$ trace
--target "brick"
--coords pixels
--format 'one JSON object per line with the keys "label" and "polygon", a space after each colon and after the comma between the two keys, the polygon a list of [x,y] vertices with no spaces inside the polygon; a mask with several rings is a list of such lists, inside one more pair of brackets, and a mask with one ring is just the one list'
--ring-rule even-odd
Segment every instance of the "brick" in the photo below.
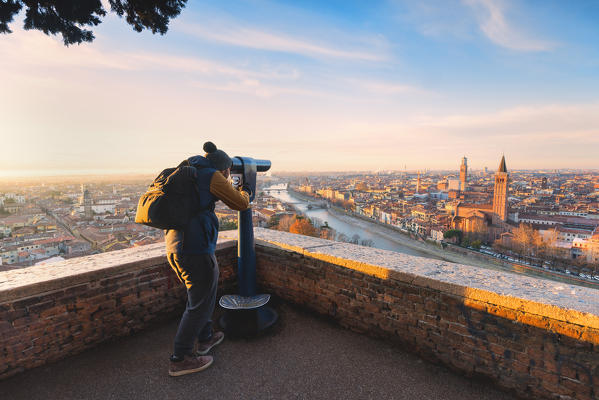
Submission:
{"label": "brick", "polygon": [[39,315],[40,318],[47,318],[53,316],[59,315],[65,312],[66,310],[66,306],[62,305],[58,305],[51,308],[46,309],[42,312]]}
{"label": "brick", "polygon": [[591,398],[592,387],[584,384],[579,381],[567,378],[561,378],[558,384],[567,390],[575,393],[578,398]]}
{"label": "brick", "polygon": [[34,321],[34,318],[29,316],[25,316],[17,319],[12,322],[13,327],[15,328],[19,328],[29,324]]}
{"label": "brick", "polygon": [[587,342],[592,344],[597,347],[599,347],[599,331],[594,329],[587,328],[582,331],[580,338],[581,341]]}

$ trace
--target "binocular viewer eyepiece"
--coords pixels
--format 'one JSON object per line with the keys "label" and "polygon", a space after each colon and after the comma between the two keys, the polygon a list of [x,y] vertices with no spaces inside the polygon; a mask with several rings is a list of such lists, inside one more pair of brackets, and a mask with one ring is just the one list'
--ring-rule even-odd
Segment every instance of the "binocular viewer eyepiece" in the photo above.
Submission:
{"label": "binocular viewer eyepiece", "polygon": [[231,159],[233,163],[231,167],[231,172],[237,174],[244,173],[246,166],[250,168],[252,164],[255,164],[257,172],[265,172],[269,170],[271,166],[270,160],[265,160],[255,159],[247,157],[235,157]]}
{"label": "binocular viewer eyepiece", "polygon": [[234,185],[238,187],[244,185],[248,185],[250,190],[251,190],[250,201],[254,200],[256,189],[256,176],[257,172],[265,172],[269,170],[271,166],[271,162],[267,160],[254,159],[249,157],[232,157],[231,176]]}

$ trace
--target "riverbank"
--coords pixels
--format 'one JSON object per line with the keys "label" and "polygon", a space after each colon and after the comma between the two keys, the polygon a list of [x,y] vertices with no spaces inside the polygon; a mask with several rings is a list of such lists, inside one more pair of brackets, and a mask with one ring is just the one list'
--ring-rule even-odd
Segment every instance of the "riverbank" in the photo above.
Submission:
{"label": "riverbank", "polygon": [[[369,218],[348,212],[338,207],[332,206],[327,211],[349,224],[356,225],[365,230],[371,230],[375,229],[378,234],[405,247],[424,253],[426,257],[438,259],[450,262],[504,271],[509,269],[499,264],[493,260],[485,260],[478,258],[470,257],[464,254],[445,250],[439,245],[434,244],[414,239],[408,234],[394,227]],[[316,199],[289,188],[288,192],[292,195],[300,200],[307,202],[314,202]],[[301,213],[301,210],[291,205],[297,212]]]}
{"label": "riverbank", "polygon": [[348,222],[361,224],[363,229],[365,224],[369,224],[370,228],[376,227],[378,233],[406,247],[414,249],[426,254],[433,258],[439,259],[450,262],[497,270],[509,270],[497,262],[486,260],[476,257],[472,257],[468,255],[443,249],[440,245],[435,244],[415,239],[408,234],[398,229],[368,218],[341,211],[335,208],[330,208],[329,212],[333,213],[339,218],[345,219]]}

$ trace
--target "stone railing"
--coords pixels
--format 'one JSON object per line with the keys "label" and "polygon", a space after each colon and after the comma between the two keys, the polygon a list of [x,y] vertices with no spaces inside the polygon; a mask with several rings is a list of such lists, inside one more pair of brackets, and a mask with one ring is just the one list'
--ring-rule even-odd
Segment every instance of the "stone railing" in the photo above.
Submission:
{"label": "stone railing", "polygon": [[[431,361],[442,363],[463,374],[491,379],[497,385],[526,398],[595,399],[599,380],[599,292],[591,289],[370,248],[256,228],[258,282],[262,290],[331,318],[346,328],[395,342]],[[43,271],[56,273],[50,280],[36,279],[37,267],[0,274],[0,377],[6,377],[22,370],[75,353],[102,341],[140,328],[182,306],[182,288],[166,264],[161,245],[152,245],[68,261]],[[217,254],[221,268],[222,287],[228,290],[234,285],[235,241],[223,241]],[[223,232],[221,237],[235,239],[235,232]]]}

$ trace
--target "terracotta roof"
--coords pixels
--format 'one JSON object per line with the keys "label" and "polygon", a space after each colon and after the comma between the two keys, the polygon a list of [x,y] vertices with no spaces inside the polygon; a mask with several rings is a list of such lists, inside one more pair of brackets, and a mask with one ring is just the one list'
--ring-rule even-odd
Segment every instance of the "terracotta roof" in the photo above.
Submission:
{"label": "terracotta roof", "polygon": [[0,223],[7,225],[17,224],[22,223],[27,223],[29,219],[29,216],[24,215],[26,216],[10,216],[0,219]]}
{"label": "terracotta roof", "polygon": [[494,205],[490,204],[480,204],[464,203],[460,203],[458,208],[473,209],[488,210],[492,210]]}
{"label": "terracotta roof", "polygon": [[47,244],[55,242],[59,242],[71,240],[75,239],[74,237],[69,235],[70,236],[63,236],[51,238],[44,239],[40,239],[33,242],[34,244],[38,244],[42,245],[43,244]]}

